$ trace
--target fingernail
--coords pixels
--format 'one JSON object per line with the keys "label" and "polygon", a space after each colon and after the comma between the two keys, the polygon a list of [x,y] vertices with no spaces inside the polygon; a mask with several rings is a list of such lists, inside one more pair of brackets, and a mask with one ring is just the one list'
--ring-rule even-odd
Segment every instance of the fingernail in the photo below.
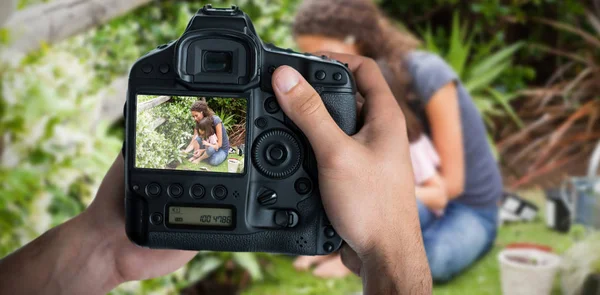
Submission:
{"label": "fingernail", "polygon": [[277,73],[277,77],[275,81],[275,85],[281,92],[286,93],[288,92],[298,84],[300,80],[300,74],[295,70],[289,67],[285,66]]}

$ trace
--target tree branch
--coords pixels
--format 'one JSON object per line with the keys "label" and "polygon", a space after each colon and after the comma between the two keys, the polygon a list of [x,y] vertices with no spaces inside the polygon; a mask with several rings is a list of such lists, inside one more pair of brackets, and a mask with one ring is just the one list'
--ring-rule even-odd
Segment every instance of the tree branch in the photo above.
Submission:
{"label": "tree branch", "polygon": [[111,19],[124,14],[151,1],[152,0],[58,0],[33,6],[24,10],[14,13],[6,23],[5,27],[10,31],[10,42],[5,51],[25,54],[38,49],[42,43],[53,44],[107,22]]}

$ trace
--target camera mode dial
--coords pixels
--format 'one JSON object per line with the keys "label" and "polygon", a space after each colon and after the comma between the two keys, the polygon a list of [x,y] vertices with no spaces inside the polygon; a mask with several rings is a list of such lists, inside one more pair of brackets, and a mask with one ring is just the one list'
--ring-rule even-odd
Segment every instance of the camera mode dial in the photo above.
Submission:
{"label": "camera mode dial", "polygon": [[262,174],[268,177],[281,179],[289,176],[295,172],[299,167],[301,162],[301,152],[299,143],[293,135],[283,130],[270,130],[258,136],[254,144],[252,151],[253,155],[252,160],[257,170]]}

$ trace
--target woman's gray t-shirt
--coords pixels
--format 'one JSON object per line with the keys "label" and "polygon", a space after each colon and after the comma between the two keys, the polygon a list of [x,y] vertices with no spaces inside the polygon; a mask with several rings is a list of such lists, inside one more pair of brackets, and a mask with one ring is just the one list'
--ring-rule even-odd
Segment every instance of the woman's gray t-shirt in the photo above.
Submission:
{"label": "woman's gray t-shirt", "polygon": [[221,124],[222,136],[222,141],[220,150],[223,150],[227,152],[229,151],[230,147],[229,141],[227,133],[226,128],[224,125],[222,120],[217,115],[213,115],[213,125],[215,128],[220,124]]}
{"label": "woman's gray t-shirt", "polygon": [[488,207],[496,204],[502,194],[503,188],[501,176],[498,166],[492,154],[487,138],[487,134],[483,120],[470,95],[464,87],[455,71],[441,58],[434,54],[420,51],[416,51],[409,54],[405,59],[406,66],[413,79],[412,83],[413,89],[419,98],[419,102],[415,108],[415,112],[424,124],[426,132],[430,134],[429,125],[424,111],[424,107],[438,90],[449,83],[454,82],[457,88],[463,139],[463,144],[465,160],[465,182],[463,194],[454,200],[457,202],[476,207]]}

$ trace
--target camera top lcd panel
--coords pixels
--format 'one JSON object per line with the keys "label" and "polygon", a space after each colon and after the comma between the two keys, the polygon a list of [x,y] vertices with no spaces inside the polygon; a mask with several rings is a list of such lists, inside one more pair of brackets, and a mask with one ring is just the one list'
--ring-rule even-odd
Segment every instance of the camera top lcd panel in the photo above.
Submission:
{"label": "camera top lcd panel", "polygon": [[331,225],[322,207],[318,186],[316,162],[309,142],[279,108],[271,87],[271,75],[279,65],[288,65],[299,71],[319,93],[327,109],[341,129],[349,135],[356,132],[356,115],[355,86],[351,74],[345,65],[330,59],[286,50],[261,42],[248,16],[236,7],[219,10],[208,5],[198,11],[179,40],[160,46],[138,60],[131,69],[126,107],[126,137],[123,151],[125,156],[126,230],[130,239],[138,245],[154,248],[229,251],[257,251],[315,255],[331,253],[340,247],[342,241]]}

